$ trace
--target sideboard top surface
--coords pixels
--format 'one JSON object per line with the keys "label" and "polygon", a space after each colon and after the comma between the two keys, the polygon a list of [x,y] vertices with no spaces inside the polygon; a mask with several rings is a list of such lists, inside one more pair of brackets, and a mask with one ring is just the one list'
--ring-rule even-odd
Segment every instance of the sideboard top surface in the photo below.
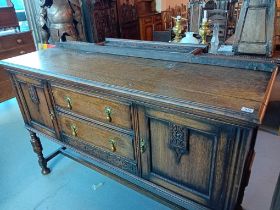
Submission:
{"label": "sideboard top surface", "polygon": [[[0,62],[3,66],[20,69],[20,71],[38,73],[44,75],[100,87],[124,93],[143,98],[159,99],[165,101],[181,106],[208,112],[212,111],[225,116],[244,120],[248,122],[260,123],[267,101],[268,96],[273,82],[273,73],[269,72],[248,70],[234,68],[178,62],[114,55],[88,52],[58,48],[54,48],[24,55],[8,59]],[[242,107],[253,109],[254,113],[248,113],[241,111]]]}

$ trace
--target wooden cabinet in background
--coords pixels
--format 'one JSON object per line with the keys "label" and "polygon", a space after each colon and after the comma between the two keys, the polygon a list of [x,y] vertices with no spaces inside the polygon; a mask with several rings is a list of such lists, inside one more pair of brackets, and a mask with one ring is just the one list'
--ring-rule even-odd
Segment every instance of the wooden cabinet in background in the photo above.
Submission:
{"label": "wooden cabinet in background", "polygon": [[141,40],[152,41],[153,39],[153,31],[161,31],[162,29],[162,22],[161,13],[157,13],[155,14],[150,14],[142,16],[139,17],[140,38]]}
{"label": "wooden cabinet in background", "polygon": [[0,28],[19,28],[19,23],[16,15],[15,8],[12,6],[8,6],[10,7],[0,7]]}
{"label": "wooden cabinet in background", "polygon": [[[7,35],[0,36],[0,60],[20,55],[32,52],[36,50],[33,39],[32,33],[33,32],[29,31],[27,32],[15,33]],[[8,73],[4,71],[0,71],[0,102],[7,100],[15,96],[13,92],[12,85],[9,78]]]}

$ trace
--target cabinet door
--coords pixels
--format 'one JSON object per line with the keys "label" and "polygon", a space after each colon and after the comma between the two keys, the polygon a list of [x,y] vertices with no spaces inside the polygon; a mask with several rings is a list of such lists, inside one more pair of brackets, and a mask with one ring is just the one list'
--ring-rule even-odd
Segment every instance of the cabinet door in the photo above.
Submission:
{"label": "cabinet door", "polygon": [[140,18],[140,34],[141,40],[152,41],[153,39],[153,35],[152,37],[153,31],[153,20],[152,16],[150,16],[146,17]]}
{"label": "cabinet door", "polygon": [[46,82],[41,80],[27,77],[20,75],[14,75],[13,78],[14,82],[15,82],[18,99],[25,121],[29,126],[39,130],[49,135],[54,136],[54,115],[49,96]]}
{"label": "cabinet door", "polygon": [[207,121],[198,120],[157,111],[145,109],[139,112],[140,140],[142,171],[142,177],[181,196],[195,201],[206,206],[216,209],[222,209],[225,196],[226,181],[229,168],[229,161],[235,131],[234,127],[228,126]]}

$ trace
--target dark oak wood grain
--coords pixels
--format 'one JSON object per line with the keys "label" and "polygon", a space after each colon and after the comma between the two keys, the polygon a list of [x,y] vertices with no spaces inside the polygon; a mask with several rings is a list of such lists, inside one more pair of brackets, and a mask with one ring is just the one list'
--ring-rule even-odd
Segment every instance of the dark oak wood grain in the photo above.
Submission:
{"label": "dark oak wood grain", "polygon": [[[61,131],[74,138],[78,138],[96,146],[104,149],[113,153],[118,154],[130,159],[135,159],[134,155],[133,144],[133,137],[107,129],[102,128],[84,121],[73,119],[67,116],[58,116],[58,120],[61,130]],[[71,128],[72,126],[76,126],[76,135],[73,136],[73,132]]]}
{"label": "dark oak wood grain", "polygon": [[[195,210],[216,209],[233,210],[240,205],[249,177],[254,154],[254,148],[258,126],[261,121],[267,105],[277,72],[277,68],[271,64],[271,69],[261,70],[249,70],[245,68],[233,68],[222,66],[215,66],[111,54],[89,52],[60,48],[55,48],[1,61],[1,66],[10,73],[15,87],[17,97],[27,129],[31,132],[34,150],[38,155],[39,163],[43,170],[47,168],[46,160],[43,156],[36,132],[45,135],[53,140],[91,160],[89,164],[101,169],[107,174],[112,174],[126,181],[128,185],[132,184],[162,199],[164,203],[169,202],[174,208]],[[151,52],[162,50],[145,49]],[[137,51],[134,45],[130,50]]]}
{"label": "dark oak wood grain", "polygon": [[[23,68],[27,68],[34,72],[42,74],[43,73],[69,79],[73,81],[77,78],[89,84],[97,84],[108,89],[113,88],[121,92],[126,92],[151,98],[160,99],[190,107],[201,106],[201,110],[209,110],[213,109],[213,112],[219,113],[232,117],[239,118],[256,123],[260,123],[262,114],[261,105],[266,93],[266,88],[271,78],[271,73],[265,72],[245,71],[241,69],[236,69],[205,65],[189,64],[156,60],[127,57],[70,51],[57,48],[34,53],[14,59],[10,59],[3,62],[9,62],[10,65],[19,65]],[[252,114],[245,113],[240,110],[243,107],[254,109]],[[29,60],[37,61],[31,63],[30,64]]]}
{"label": "dark oak wood grain", "polygon": [[[76,112],[90,118],[96,119],[103,122],[108,123],[129,129],[132,129],[132,126],[130,110],[130,105],[123,103],[104,99],[75,92],[65,89],[53,86],[52,91],[55,102],[55,104],[62,108]],[[70,103],[70,107],[68,107],[68,103]],[[110,112],[108,114],[107,110]]]}

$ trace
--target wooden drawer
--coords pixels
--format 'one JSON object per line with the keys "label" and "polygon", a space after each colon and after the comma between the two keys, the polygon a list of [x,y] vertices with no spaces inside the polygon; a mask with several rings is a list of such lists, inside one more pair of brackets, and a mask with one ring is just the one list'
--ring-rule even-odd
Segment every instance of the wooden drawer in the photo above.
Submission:
{"label": "wooden drawer", "polygon": [[130,159],[134,159],[133,141],[133,137],[114,131],[89,123],[85,121],[76,119],[60,114],[58,114],[58,121],[62,132],[68,135],[86,142],[92,145],[103,149],[112,153],[120,155]]}
{"label": "wooden drawer", "polygon": [[[30,45],[30,44],[34,45],[32,34],[30,31],[28,32],[18,33],[2,36],[0,36],[0,51],[3,51],[8,49],[17,48],[24,45]],[[34,48],[33,52],[35,50]]]}
{"label": "wooden drawer", "polygon": [[17,48],[13,48],[8,50],[2,51],[0,51],[0,60],[3,59],[9,58],[25,54],[32,52],[36,50],[34,44],[30,44],[26,45],[18,46]]}
{"label": "wooden drawer", "polygon": [[57,87],[52,87],[53,96],[55,101],[55,104],[62,108],[67,109],[79,114],[99,121],[108,123],[128,129],[132,129],[131,119],[131,115],[130,106],[131,105],[119,102],[115,102],[100,98],[79,93]]}

